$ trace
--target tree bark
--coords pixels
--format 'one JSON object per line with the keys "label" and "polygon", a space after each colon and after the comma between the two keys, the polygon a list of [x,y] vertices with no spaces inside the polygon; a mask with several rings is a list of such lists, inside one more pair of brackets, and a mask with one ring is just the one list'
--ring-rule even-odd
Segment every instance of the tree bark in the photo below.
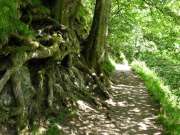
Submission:
{"label": "tree bark", "polygon": [[52,8],[52,13],[54,17],[58,22],[59,20],[59,23],[65,25],[65,26],[69,26],[71,27],[74,20],[73,19],[75,18],[78,11],[78,9],[81,4],[81,0],[57,0],[54,2],[54,6]]}
{"label": "tree bark", "polygon": [[[0,129],[3,122],[4,123],[13,127],[15,124],[18,131],[26,126],[32,126],[34,121],[38,121],[43,114],[56,114],[60,112],[63,107],[71,107],[68,105],[74,105],[75,97],[86,100],[91,100],[95,102],[96,100],[93,90],[100,95],[108,98],[108,94],[105,92],[105,87],[98,76],[94,76],[94,70],[92,70],[87,67],[88,72],[80,70],[85,67],[78,68],[77,63],[83,61],[79,54],[81,49],[80,42],[83,41],[85,36],[78,37],[79,34],[83,35],[82,30],[86,29],[81,20],[76,18],[81,18],[81,16],[87,18],[85,15],[80,13],[82,7],[81,0],[43,0],[43,4],[37,7],[28,1],[22,1],[24,9],[28,9],[29,13],[20,8],[19,11],[21,15],[20,21],[29,27],[31,27],[34,33],[30,37],[26,36],[20,32],[10,33],[8,37],[7,45],[0,49],[0,58],[5,60],[1,61],[0,70],[0,114],[4,113],[0,118]],[[88,54],[86,58],[91,58],[90,62],[95,63],[96,67],[98,62],[102,59],[105,43],[107,28],[107,24],[110,2],[110,0],[97,0],[95,13],[91,30],[88,38],[87,39],[87,50]],[[90,91],[87,87],[86,89],[87,84],[97,84],[96,90],[92,87]],[[45,10],[48,7],[48,13],[41,12],[41,10]],[[30,17],[31,22],[25,22],[27,16],[27,21]],[[88,31],[84,33],[88,36]]]}
{"label": "tree bark", "polygon": [[108,32],[108,19],[110,11],[111,4],[111,0],[96,0],[95,10],[92,24],[91,29],[89,35],[84,44],[86,45],[86,47],[83,51],[85,58],[90,67],[94,67],[96,69],[98,68],[99,62],[100,64],[102,60],[103,61],[104,54],[105,52],[104,48],[105,48],[107,34]]}

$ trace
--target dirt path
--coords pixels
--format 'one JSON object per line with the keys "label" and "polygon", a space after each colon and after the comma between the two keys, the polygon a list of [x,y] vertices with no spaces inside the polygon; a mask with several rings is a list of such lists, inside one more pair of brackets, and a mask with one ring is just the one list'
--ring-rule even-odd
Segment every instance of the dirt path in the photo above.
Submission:
{"label": "dirt path", "polygon": [[100,109],[101,110],[96,110],[92,107],[86,103],[82,101],[78,101],[79,107],[79,117],[69,122],[67,128],[65,125],[62,129],[69,135],[159,135],[163,134],[161,126],[158,125],[157,120],[158,108],[156,104],[154,104],[145,87],[141,80],[132,72],[129,66],[125,65],[117,65],[117,69],[115,73],[114,72],[113,83],[111,93],[112,98],[107,101],[109,108],[108,110]]}

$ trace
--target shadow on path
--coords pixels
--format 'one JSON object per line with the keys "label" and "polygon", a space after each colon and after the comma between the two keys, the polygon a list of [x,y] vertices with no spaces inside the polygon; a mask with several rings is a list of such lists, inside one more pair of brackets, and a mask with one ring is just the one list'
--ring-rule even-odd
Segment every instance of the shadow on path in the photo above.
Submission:
{"label": "shadow on path", "polygon": [[114,74],[113,80],[113,84],[112,84],[110,93],[112,98],[106,101],[109,107],[108,109],[103,108],[99,110],[94,109],[93,107],[86,103],[82,101],[78,101],[79,109],[78,114],[78,118],[75,118],[62,127],[61,127],[63,131],[69,135],[162,135],[162,127],[157,123],[158,107],[152,100],[147,91],[142,81],[133,73],[128,65],[120,65],[120,64],[116,66],[116,70]]}

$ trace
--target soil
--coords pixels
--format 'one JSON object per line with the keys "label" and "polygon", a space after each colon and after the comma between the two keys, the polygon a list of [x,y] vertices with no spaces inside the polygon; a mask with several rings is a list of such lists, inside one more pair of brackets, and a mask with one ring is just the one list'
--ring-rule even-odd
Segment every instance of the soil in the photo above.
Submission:
{"label": "soil", "polygon": [[158,104],[154,102],[152,98],[148,92],[143,82],[131,69],[128,65],[121,65],[117,65],[117,69],[114,73],[110,92],[111,98],[106,101],[108,108],[101,108],[97,109],[85,102],[80,100],[77,102],[79,106],[78,113],[78,117],[74,118],[69,121],[67,121],[64,125],[60,127],[63,130],[64,134],[71,135],[163,135],[163,130],[162,125],[159,124],[158,120],[159,108]]}

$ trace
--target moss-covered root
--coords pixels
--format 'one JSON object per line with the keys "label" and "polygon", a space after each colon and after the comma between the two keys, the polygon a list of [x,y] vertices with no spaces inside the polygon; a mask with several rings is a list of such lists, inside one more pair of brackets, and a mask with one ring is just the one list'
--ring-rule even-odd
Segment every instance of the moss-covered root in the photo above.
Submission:
{"label": "moss-covered root", "polygon": [[[16,108],[17,106],[16,111],[17,124],[19,128],[20,129],[24,128],[27,124],[28,126],[29,117],[32,112],[33,105],[31,101],[32,101],[35,94],[35,90],[31,83],[30,77],[30,73],[28,68],[24,66],[23,66],[16,72],[15,72],[11,78],[11,82],[13,90],[14,98],[15,96]],[[35,111],[34,109],[33,111]]]}
{"label": "moss-covered root", "polygon": [[81,62],[78,62],[76,66],[77,66],[78,69],[87,74],[95,81],[93,82],[97,84],[97,87],[96,87],[94,92],[100,96],[102,99],[102,97],[106,99],[110,98],[110,97],[107,87],[105,87],[105,86],[101,80],[100,77],[99,77],[95,74],[96,73],[92,71],[94,70],[89,69],[86,65]]}
{"label": "moss-covered root", "polygon": [[[27,50],[23,51],[25,49],[20,49],[21,51],[19,51],[14,54],[16,55],[12,55],[12,61],[13,65],[9,68],[3,76],[0,81],[0,93],[9,79],[10,79],[12,75],[18,71],[24,64],[26,62],[32,59],[41,59],[45,58],[52,57],[56,59],[62,60],[69,52],[69,50],[66,51],[68,52],[64,52],[64,50],[60,50],[59,48],[60,44],[62,41],[62,37],[57,35],[54,35],[53,40],[53,42],[52,46],[48,47],[43,46],[39,44],[39,48],[38,49],[26,52],[26,51]],[[35,43],[36,44],[39,42]]]}

